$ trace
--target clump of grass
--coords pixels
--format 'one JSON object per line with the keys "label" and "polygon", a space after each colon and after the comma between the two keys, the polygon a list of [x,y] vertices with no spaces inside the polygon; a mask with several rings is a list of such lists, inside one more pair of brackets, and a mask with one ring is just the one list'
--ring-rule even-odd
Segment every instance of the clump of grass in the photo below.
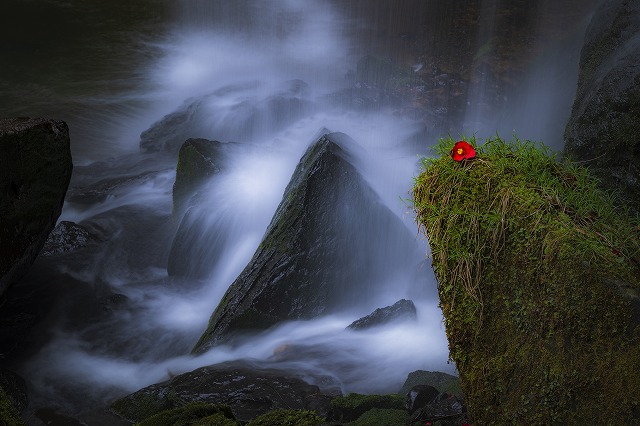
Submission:
{"label": "clump of grass", "polygon": [[438,157],[423,160],[423,171],[415,180],[413,191],[414,207],[419,227],[428,237],[450,349],[450,357],[458,366],[462,387],[472,414],[478,424],[519,424],[524,422],[578,424],[580,420],[592,421],[586,413],[628,422],[638,405],[638,396],[632,397],[614,410],[611,395],[637,395],[640,390],[640,373],[611,380],[608,371],[629,367],[638,372],[639,320],[631,307],[640,296],[638,260],[640,252],[637,223],[616,201],[615,195],[601,191],[586,169],[558,160],[542,145],[516,139],[507,141],[495,136],[479,146],[474,138],[467,141],[476,147],[477,158],[455,163],[448,154],[455,141],[443,138],[435,148]]}

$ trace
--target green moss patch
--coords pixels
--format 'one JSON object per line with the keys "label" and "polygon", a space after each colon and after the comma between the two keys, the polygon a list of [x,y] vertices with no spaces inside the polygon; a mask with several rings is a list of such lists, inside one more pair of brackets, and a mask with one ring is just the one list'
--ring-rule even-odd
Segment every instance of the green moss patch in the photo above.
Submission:
{"label": "green moss patch", "polygon": [[621,209],[610,194],[600,191],[586,169],[558,161],[543,147],[527,141],[504,141],[496,136],[477,148],[477,158],[456,162],[448,155],[454,140],[442,139],[436,148],[439,158],[423,159],[423,172],[416,178],[413,192],[415,212],[419,226],[428,237],[451,356],[458,367],[462,389],[475,424],[489,425],[500,424],[631,424],[640,418],[640,333],[638,311],[640,304],[640,242],[637,220]]}
{"label": "green moss patch", "polygon": [[324,419],[318,416],[314,411],[304,410],[295,410],[277,409],[259,416],[247,423],[247,426],[271,426],[275,425],[284,426],[314,426],[324,424]]}
{"label": "green moss patch", "polygon": [[225,405],[200,403],[191,403],[180,407],[160,412],[136,424],[136,426],[181,426],[185,425],[202,426],[239,426],[240,424],[235,418],[229,407]]}
{"label": "green moss patch", "polygon": [[346,396],[335,398],[331,401],[329,418],[332,420],[346,422],[356,420],[364,413],[374,408],[404,410],[404,396],[395,394],[387,395],[367,395],[351,393]]}

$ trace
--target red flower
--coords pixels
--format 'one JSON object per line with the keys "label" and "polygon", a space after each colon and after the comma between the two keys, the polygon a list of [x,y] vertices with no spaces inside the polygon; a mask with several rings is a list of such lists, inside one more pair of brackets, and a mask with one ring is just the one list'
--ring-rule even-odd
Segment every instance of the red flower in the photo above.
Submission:
{"label": "red flower", "polygon": [[476,153],[474,148],[470,144],[465,141],[457,141],[450,153],[451,157],[456,161],[459,162],[465,159],[470,159],[475,157]]}

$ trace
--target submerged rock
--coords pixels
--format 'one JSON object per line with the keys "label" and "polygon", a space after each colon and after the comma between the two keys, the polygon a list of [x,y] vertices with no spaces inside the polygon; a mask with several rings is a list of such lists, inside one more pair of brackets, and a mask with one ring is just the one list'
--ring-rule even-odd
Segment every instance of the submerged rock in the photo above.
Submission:
{"label": "submerged rock", "polygon": [[312,108],[311,102],[307,99],[308,85],[299,79],[286,82],[273,93],[266,95],[260,93],[264,88],[255,82],[224,87],[208,95],[186,100],[178,110],[167,115],[143,132],[140,137],[140,146],[143,151],[177,151],[186,139],[208,137],[214,135],[219,140],[233,140],[251,141],[266,133],[281,130],[310,112]]}
{"label": "submerged rock", "polygon": [[191,402],[228,405],[237,419],[246,422],[266,412],[277,409],[309,409],[324,415],[328,412],[330,398],[322,394],[317,386],[312,385],[289,373],[275,369],[258,367],[245,362],[228,362],[200,368],[190,372],[178,375],[167,381],[149,386],[114,402],[111,407],[117,414],[130,421],[137,422],[162,411],[179,407]]}
{"label": "submerged rock", "polygon": [[415,320],[417,315],[414,303],[410,300],[402,299],[394,304],[383,308],[378,308],[372,313],[351,323],[347,328],[352,329],[360,330],[387,324],[392,322],[406,320]]}
{"label": "submerged rock", "polygon": [[340,145],[349,145],[350,139],[345,135],[333,133],[324,136],[310,146],[298,165],[285,192],[282,200],[254,256],[240,275],[229,288],[211,317],[208,327],[193,350],[200,353],[237,334],[266,329],[281,321],[313,318],[345,308],[355,301],[362,302],[374,296],[376,290],[386,279],[391,280],[397,265],[405,265],[408,253],[413,254],[417,248],[415,238],[395,215],[389,210],[352,165],[350,155]]}
{"label": "submerged rock", "polygon": [[85,228],[73,222],[67,221],[61,221],[53,230],[46,241],[41,252],[41,256],[51,256],[56,255],[86,247],[87,245],[98,242],[99,238],[91,233]]}
{"label": "submerged rock", "polygon": [[637,137],[640,132],[640,39],[640,2],[626,0],[600,1],[587,30],[580,60],[578,86],[570,118],[565,131],[565,154],[576,160],[584,161],[606,187],[622,191],[624,196],[636,211],[640,211],[640,142]]}
{"label": "submerged rock", "polygon": [[23,276],[36,258],[59,217],[72,172],[69,132],[67,125],[63,121],[40,118],[16,118],[14,119],[0,119],[0,206],[0,296],[11,285]]}

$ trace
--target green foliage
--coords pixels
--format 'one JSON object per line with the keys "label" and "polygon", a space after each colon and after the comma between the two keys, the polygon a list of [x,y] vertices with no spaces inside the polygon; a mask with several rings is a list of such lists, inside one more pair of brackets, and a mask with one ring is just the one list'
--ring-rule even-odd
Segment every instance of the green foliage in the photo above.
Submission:
{"label": "green foliage", "polygon": [[367,395],[351,393],[343,397],[334,398],[331,402],[331,412],[330,416],[332,420],[341,421],[350,421],[358,419],[364,413],[374,408],[404,410],[404,397],[398,394],[384,395]]}
{"label": "green foliage", "polygon": [[314,426],[324,424],[324,419],[318,416],[314,411],[304,410],[296,410],[278,409],[266,413],[257,417],[249,422],[246,426],[272,426],[276,425],[283,426]]}
{"label": "green foliage", "polygon": [[159,397],[152,393],[149,394],[142,392],[135,393],[115,401],[111,406],[112,411],[124,418],[133,422],[139,422],[165,410],[170,410],[186,404],[178,398],[172,390]]}
{"label": "green foliage", "polygon": [[[528,141],[505,141],[496,136],[478,147],[474,138],[468,140],[477,150],[477,158],[457,163],[450,158],[449,152],[455,141],[450,138],[442,140],[435,149],[440,158],[423,159],[423,172],[416,178],[413,191],[415,212],[419,226],[428,237],[449,344],[451,359],[456,362],[469,409],[478,424],[627,424],[639,403],[640,373],[637,366],[640,331],[630,303],[640,295],[639,264],[640,245],[636,219],[615,204],[615,196],[601,191],[585,169],[566,162],[558,162],[545,147]],[[613,379],[610,371],[619,371],[620,375]],[[612,395],[626,395],[623,402]],[[633,374],[622,374],[626,367]]]}
{"label": "green foliage", "polygon": [[229,407],[225,405],[201,403],[194,402],[180,407],[158,413],[136,424],[136,426],[183,426],[187,425],[200,426],[239,426],[240,424],[235,418]]}

